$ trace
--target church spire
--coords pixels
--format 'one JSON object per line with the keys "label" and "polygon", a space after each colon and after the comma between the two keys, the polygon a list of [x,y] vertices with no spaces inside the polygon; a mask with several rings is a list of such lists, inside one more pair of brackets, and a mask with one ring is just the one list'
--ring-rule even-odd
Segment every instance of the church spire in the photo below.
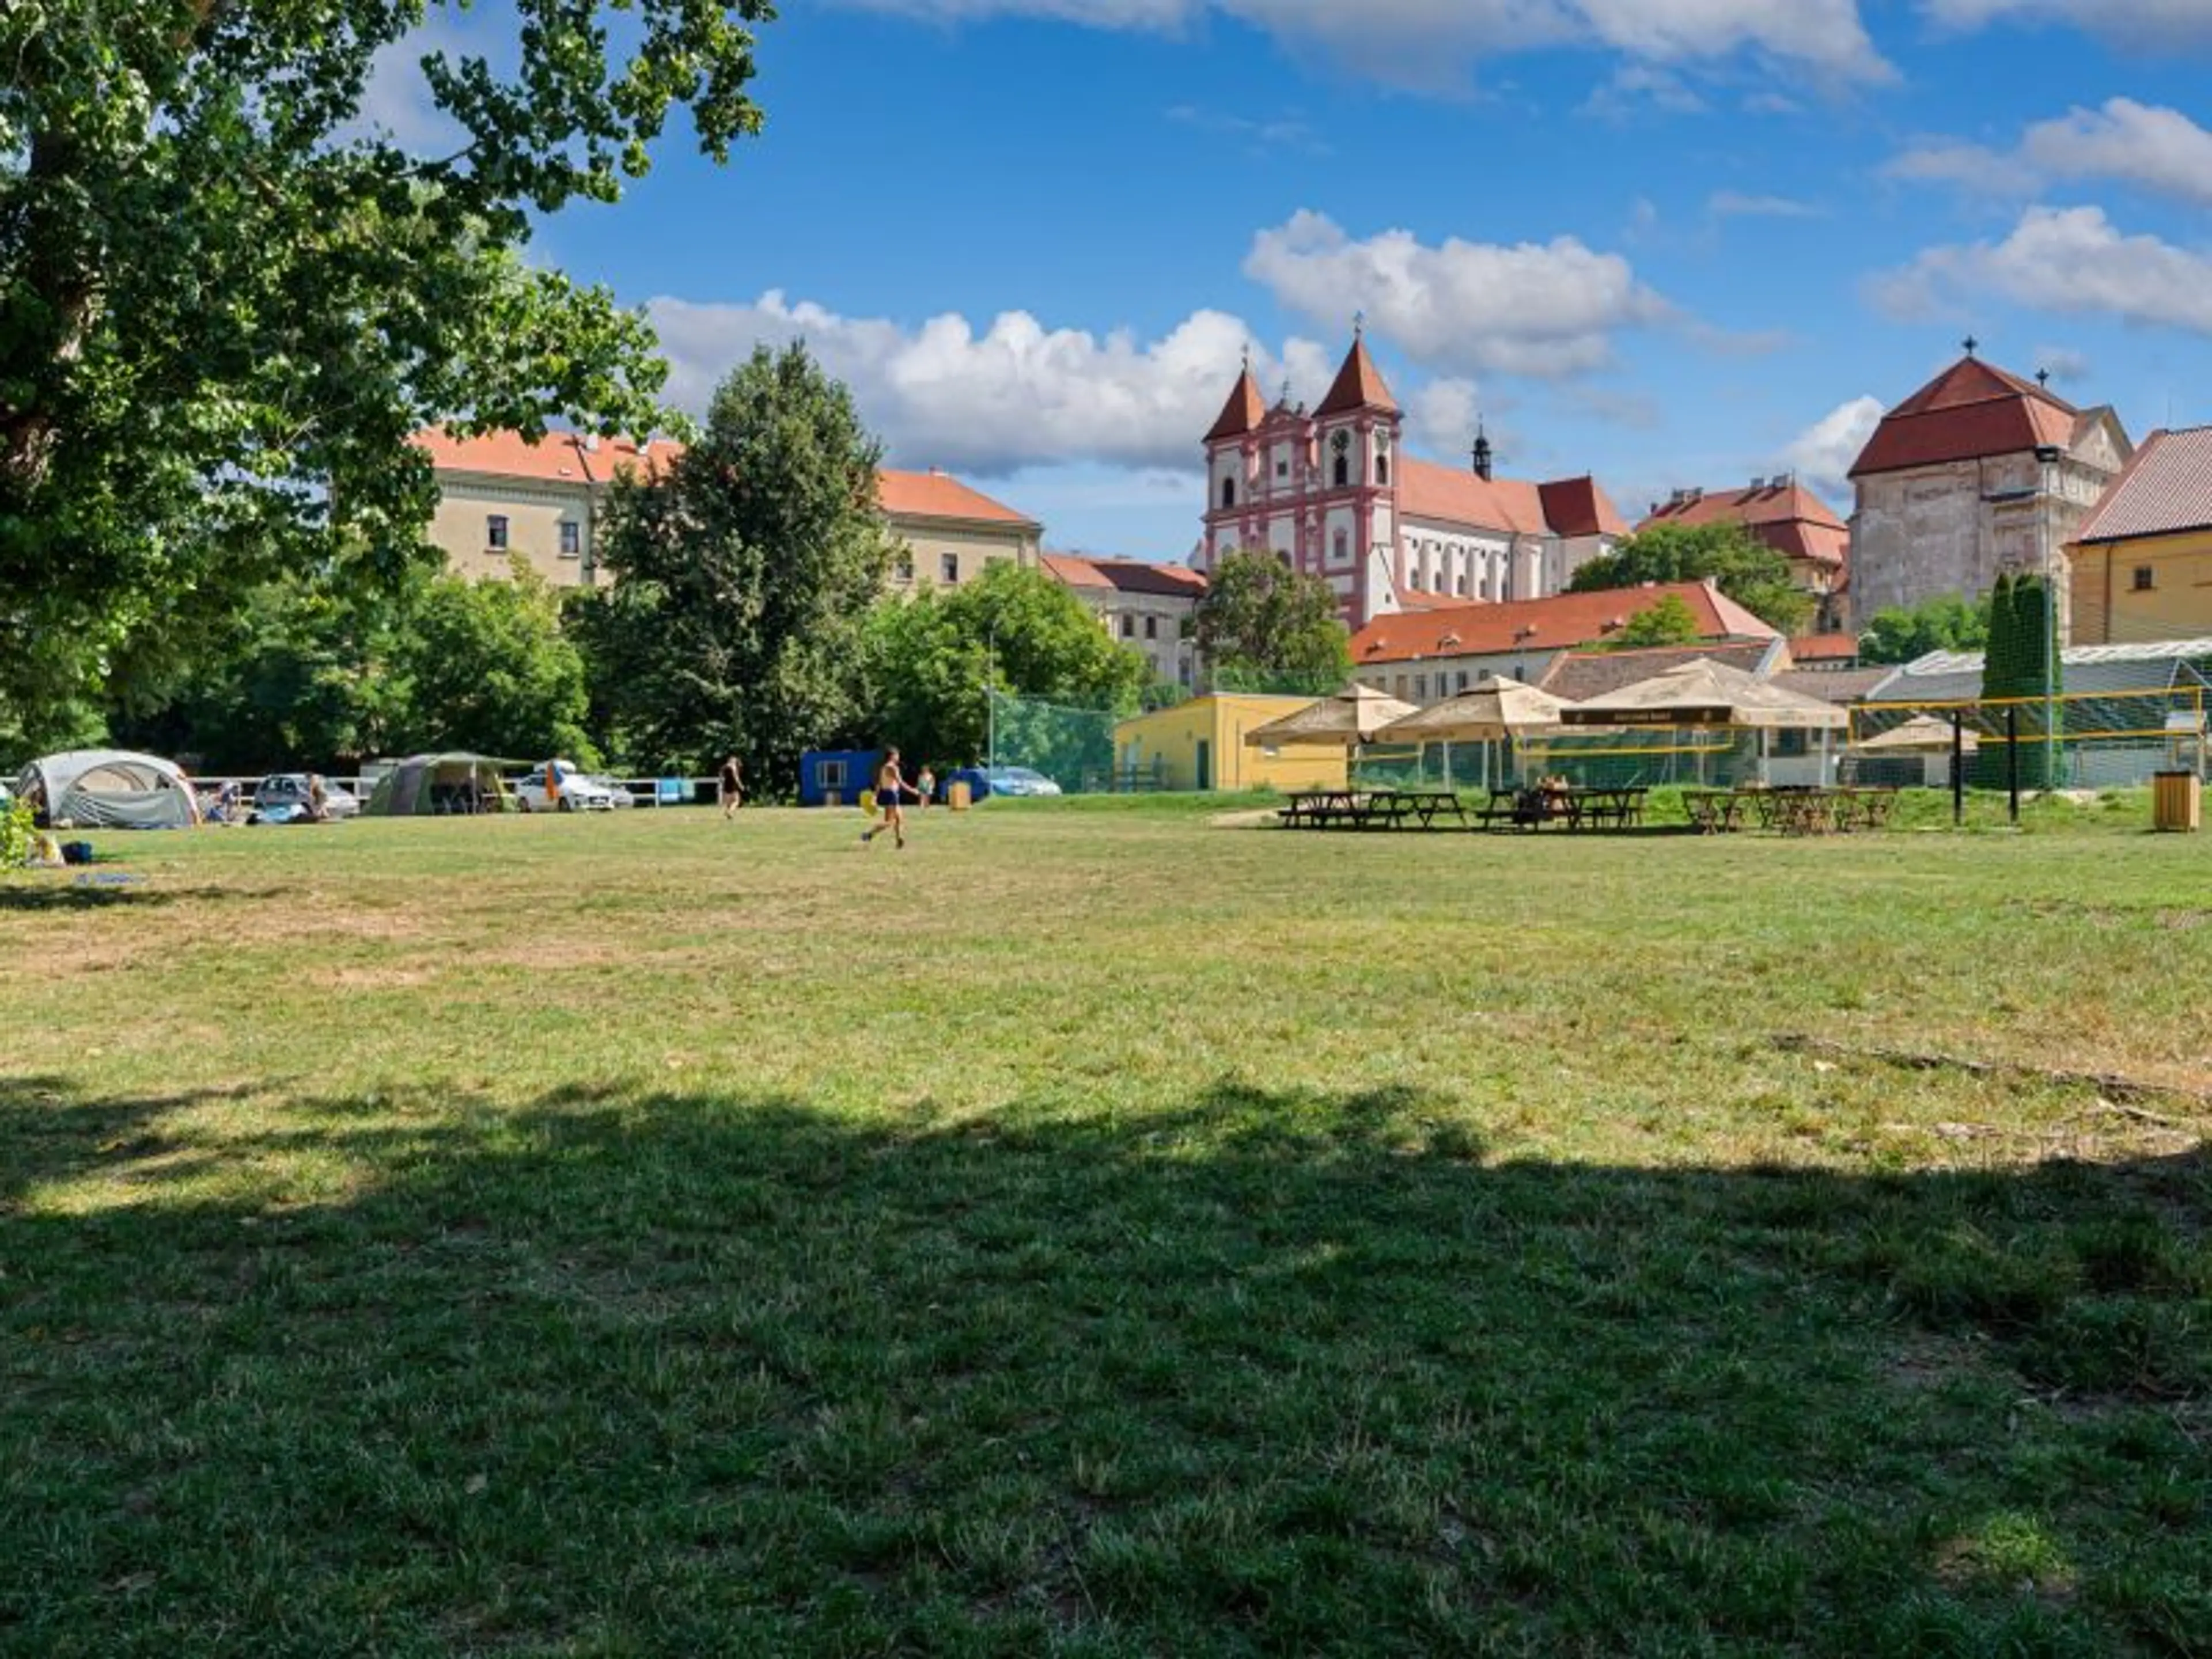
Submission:
{"label": "church spire", "polygon": [[1250,367],[1249,346],[1239,379],[1212,428],[1206,434],[1204,441],[1210,443],[1241,438],[1258,429],[1267,418],[1264,398]]}
{"label": "church spire", "polygon": [[1401,412],[1364,344],[1363,319],[1352,348],[1326,398],[1315,412],[1318,418],[1348,413],[1363,409],[1371,409],[1394,415]]}

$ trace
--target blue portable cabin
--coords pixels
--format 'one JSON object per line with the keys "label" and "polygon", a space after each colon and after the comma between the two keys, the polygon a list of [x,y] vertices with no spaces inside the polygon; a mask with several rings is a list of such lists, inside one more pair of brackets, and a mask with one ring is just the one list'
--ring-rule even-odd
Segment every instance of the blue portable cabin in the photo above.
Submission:
{"label": "blue portable cabin", "polygon": [[833,805],[854,805],[862,791],[872,788],[884,757],[882,750],[805,751],[799,762],[799,797],[802,806],[819,806]]}

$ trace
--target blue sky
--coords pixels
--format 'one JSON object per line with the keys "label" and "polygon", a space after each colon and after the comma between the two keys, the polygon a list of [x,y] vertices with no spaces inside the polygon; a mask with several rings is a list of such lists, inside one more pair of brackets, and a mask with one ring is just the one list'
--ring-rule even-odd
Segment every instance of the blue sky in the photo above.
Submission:
{"label": "blue sky", "polygon": [[[1050,545],[1167,559],[1188,554],[1201,505],[1198,446],[1249,343],[1269,382],[1317,399],[1360,312],[1421,453],[1460,461],[1480,413],[1516,477],[1595,471],[1632,518],[1675,485],[1723,486],[1790,467],[1844,501],[1841,475],[1881,406],[1905,398],[1975,334],[1987,356],[2085,404],[2112,402],[2131,433],[2211,419],[2212,0],[794,0],[759,39],[766,133],[716,169],[670,136],[650,176],[618,207],[578,207],[544,226],[538,254],[652,312],[676,368],[672,394],[692,406],[756,341],[802,336],[853,387],[897,465],[946,465],[1046,522]],[[380,78],[372,110],[404,134],[423,118],[399,73]],[[435,24],[434,46],[491,25]]]}

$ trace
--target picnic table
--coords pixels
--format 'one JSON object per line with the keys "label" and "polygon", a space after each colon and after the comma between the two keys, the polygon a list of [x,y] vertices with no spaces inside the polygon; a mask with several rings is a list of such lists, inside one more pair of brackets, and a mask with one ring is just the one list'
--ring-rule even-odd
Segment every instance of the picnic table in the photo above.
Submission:
{"label": "picnic table", "polygon": [[1538,830],[1548,823],[1559,823],[1571,831],[1609,828],[1626,829],[1641,823],[1649,788],[1643,786],[1492,788],[1488,805],[1476,811],[1476,822],[1486,829],[1507,824],[1518,829]]}
{"label": "picnic table", "polygon": [[1772,796],[1771,823],[1785,835],[1820,835],[1886,828],[1898,793],[1893,788],[1829,787],[1795,787],[1766,792]]}
{"label": "picnic table", "polygon": [[1415,825],[1423,830],[1435,829],[1438,819],[1449,817],[1463,827],[1468,823],[1465,808],[1455,791],[1386,788],[1364,792],[1346,788],[1295,792],[1277,815],[1281,827],[1318,829],[1337,828],[1396,830]]}
{"label": "picnic table", "polygon": [[1681,797],[1692,828],[1699,834],[1728,833],[1741,828],[1745,817],[1753,806],[1753,793],[1717,789],[1686,789]]}

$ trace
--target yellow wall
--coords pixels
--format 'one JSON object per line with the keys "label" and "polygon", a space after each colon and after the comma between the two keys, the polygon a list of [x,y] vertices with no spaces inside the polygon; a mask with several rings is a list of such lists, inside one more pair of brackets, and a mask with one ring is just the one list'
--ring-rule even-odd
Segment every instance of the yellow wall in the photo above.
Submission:
{"label": "yellow wall", "polygon": [[1198,744],[1202,739],[1211,744],[1212,788],[1226,791],[1272,787],[1282,791],[1344,787],[1347,778],[1347,757],[1340,749],[1288,747],[1273,752],[1245,744],[1247,732],[1307,706],[1311,699],[1261,696],[1210,696],[1121,723],[1115,730],[1115,768],[1149,775],[1157,759],[1164,760],[1166,788],[1188,792],[1198,787]]}
{"label": "yellow wall", "polygon": [[[507,484],[447,474],[441,477],[441,496],[428,533],[432,542],[446,552],[452,570],[474,579],[509,576],[509,556],[520,553],[537,573],[556,586],[575,586],[586,581],[592,532],[592,500],[588,486],[580,483],[572,491],[554,485]],[[489,548],[488,519],[495,514],[507,518],[508,549],[501,553]],[[560,553],[560,524],[565,520],[578,526],[578,556],[564,557]]]}
{"label": "yellow wall", "polygon": [[[2212,532],[2198,532],[2072,548],[2071,644],[2087,646],[2212,635]],[[2150,570],[2152,587],[2139,592],[2135,586],[2138,569]]]}
{"label": "yellow wall", "polygon": [[[1040,556],[1035,534],[1023,526],[973,525],[886,515],[887,530],[911,568],[911,575],[895,557],[886,584],[895,592],[908,592],[926,584],[940,588],[964,584],[978,577],[988,563],[1012,561],[1030,568],[1038,566]],[[948,577],[943,561],[952,558],[956,571]]]}

